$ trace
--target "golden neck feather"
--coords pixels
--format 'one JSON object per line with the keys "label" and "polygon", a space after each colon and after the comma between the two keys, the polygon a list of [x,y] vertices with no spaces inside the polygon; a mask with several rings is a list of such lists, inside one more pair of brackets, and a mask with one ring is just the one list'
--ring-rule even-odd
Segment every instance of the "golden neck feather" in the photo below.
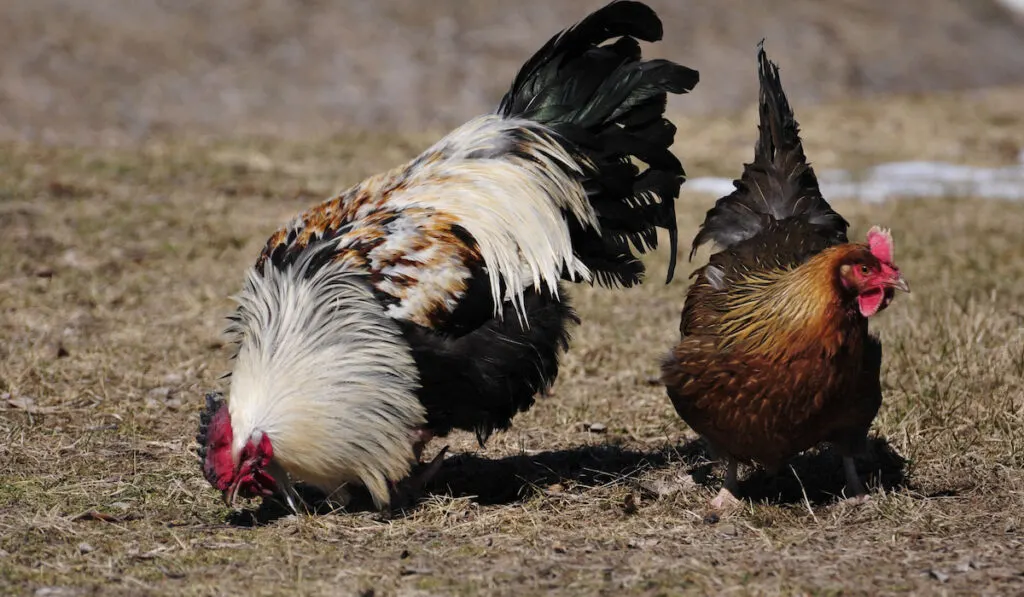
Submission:
{"label": "golden neck feather", "polygon": [[826,249],[798,267],[789,269],[782,268],[752,272],[729,289],[725,312],[720,319],[720,349],[740,349],[748,352],[781,358],[791,357],[807,350],[823,350],[834,355],[845,339],[847,316],[839,292],[837,277],[838,261],[849,251],[850,244]]}

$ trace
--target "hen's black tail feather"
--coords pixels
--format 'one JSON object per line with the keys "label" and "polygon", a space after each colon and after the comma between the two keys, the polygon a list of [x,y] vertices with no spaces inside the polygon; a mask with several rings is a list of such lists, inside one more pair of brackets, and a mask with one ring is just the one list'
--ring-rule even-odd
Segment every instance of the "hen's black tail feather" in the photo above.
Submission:
{"label": "hen's black tail feather", "polygon": [[[672,279],[676,259],[677,235],[674,203],[685,177],[683,166],[669,150],[677,129],[664,115],[668,93],[681,94],[690,91],[699,81],[699,72],[666,60],[643,60],[638,40],[653,42],[662,39],[662,23],[652,8],[635,1],[615,1],[550,39],[521,69],[496,112],[503,117],[530,119],[555,131],[565,145],[593,167],[585,185],[602,229],[600,236],[572,220],[570,226],[575,251],[601,284],[631,286],[640,281],[645,267],[633,253],[630,244],[641,254],[657,247],[656,227],[668,230],[672,250],[667,281]],[[642,172],[634,160],[642,161],[648,168]],[[599,45],[617,36],[615,43]]]}
{"label": "hen's black tail feather", "polygon": [[821,196],[815,174],[806,159],[799,134],[799,127],[781,84],[777,65],[769,60],[764,50],[762,40],[758,47],[760,91],[759,98],[759,138],[755,147],[754,162],[746,165],[741,179],[734,182],[736,189],[733,193],[718,200],[713,208],[707,212],[705,220],[693,241],[690,259],[702,244],[712,240],[723,249],[753,237],[768,228],[775,221],[798,219],[807,223],[830,244],[847,242],[848,222],[832,209],[828,202]]}

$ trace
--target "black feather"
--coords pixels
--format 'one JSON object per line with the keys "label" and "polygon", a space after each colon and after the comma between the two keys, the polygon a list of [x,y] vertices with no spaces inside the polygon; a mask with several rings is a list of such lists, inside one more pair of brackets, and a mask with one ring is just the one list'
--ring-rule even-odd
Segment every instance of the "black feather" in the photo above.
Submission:
{"label": "black feather", "polygon": [[702,244],[712,241],[722,249],[729,248],[763,233],[782,230],[790,224],[799,224],[800,234],[793,237],[818,236],[826,245],[847,242],[848,222],[837,213],[821,195],[815,174],[806,159],[799,134],[799,127],[781,84],[777,65],[768,60],[761,41],[758,48],[760,90],[759,103],[759,134],[753,162],[746,165],[741,179],[734,182],[736,189],[733,193],[718,200],[713,208],[707,212],[705,220],[693,241],[690,259]]}
{"label": "black feather", "polygon": [[204,475],[211,483],[215,483],[215,479],[210,479],[210,474],[205,465],[207,451],[208,435],[208,431],[210,423],[213,417],[219,410],[225,406],[222,394],[218,392],[208,392],[205,397],[205,402],[204,409],[200,411],[198,432],[195,438],[197,445],[196,453],[199,457],[199,463]]}
{"label": "black feather", "polygon": [[454,429],[473,430],[482,446],[493,431],[508,429],[514,415],[527,410],[534,403],[536,394],[548,388],[557,376],[560,352],[566,349],[569,341],[568,326],[579,321],[562,291],[558,301],[548,291],[540,289],[525,295],[525,310],[530,327],[523,329],[511,304],[505,303],[502,320],[492,319],[487,324],[459,337],[443,334],[409,323],[403,323],[404,332],[421,375],[420,399],[427,410],[428,427],[438,436],[444,436]]}
{"label": "black feather", "polygon": [[[692,90],[699,80],[699,72],[666,60],[643,61],[638,41],[660,41],[664,29],[654,10],[640,2],[618,1],[605,6],[549,40],[521,69],[496,111],[503,117],[531,119],[554,130],[563,145],[593,167],[584,183],[604,234],[579,226],[570,227],[576,255],[592,270],[599,284],[631,286],[641,280],[645,268],[628,247],[631,242],[639,254],[657,248],[657,227],[669,231],[671,255],[667,281],[673,278],[677,247],[677,234],[674,202],[685,178],[684,168],[670,150],[677,129],[664,116],[668,93],[682,94]],[[642,171],[636,160],[647,166]]]}

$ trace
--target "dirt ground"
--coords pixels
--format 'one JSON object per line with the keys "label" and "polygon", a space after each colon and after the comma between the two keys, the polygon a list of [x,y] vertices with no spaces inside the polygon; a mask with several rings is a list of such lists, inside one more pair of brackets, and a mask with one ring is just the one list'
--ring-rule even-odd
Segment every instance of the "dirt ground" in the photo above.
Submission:
{"label": "dirt ground", "polygon": [[[193,442],[202,395],[228,367],[220,333],[246,268],[271,230],[307,205],[422,148],[432,137],[343,134],[292,142],[262,138],[165,137],[134,148],[97,149],[13,140],[0,147],[0,593],[60,596],[94,594],[510,595],[839,594],[1021,594],[1024,581],[1024,205],[953,196],[873,205],[836,202],[859,237],[875,222],[893,227],[899,263],[913,287],[872,324],[884,341],[884,404],[875,425],[871,456],[859,464],[873,491],[872,501],[857,508],[835,502],[843,481],[837,457],[827,450],[798,457],[778,478],[745,470],[748,503],[742,511],[714,522],[705,513],[721,478],[652,378],[675,337],[690,264],[666,287],[657,280],[626,292],[577,287],[572,296],[583,318],[555,391],[481,449],[463,433],[432,444],[453,449],[426,503],[392,519],[366,510],[290,518],[272,508],[229,511],[201,476]],[[854,166],[892,159],[951,159],[963,163],[1005,164],[1016,158],[1024,135],[1024,87],[856,102],[804,109],[794,96],[812,160],[820,167]],[[734,175],[751,152],[755,118],[749,111],[733,117],[682,119],[677,150],[692,175]],[[679,205],[680,236],[688,242],[713,197],[685,194]],[[655,272],[664,271],[664,250],[651,261]]]}

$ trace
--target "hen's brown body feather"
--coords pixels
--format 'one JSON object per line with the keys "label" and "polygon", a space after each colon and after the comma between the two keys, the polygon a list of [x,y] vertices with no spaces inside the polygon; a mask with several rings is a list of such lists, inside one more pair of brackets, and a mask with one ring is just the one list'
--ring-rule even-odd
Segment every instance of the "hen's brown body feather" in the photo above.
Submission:
{"label": "hen's brown body feather", "polygon": [[[835,442],[844,453],[854,453],[862,448],[866,433],[881,404],[880,374],[881,346],[868,332],[867,320],[844,302],[830,275],[835,260],[847,252],[868,250],[860,244],[828,249],[792,270],[776,263],[737,261],[726,270],[732,276],[727,290],[717,290],[701,269],[687,299],[682,317],[681,340],[665,362],[663,379],[673,404],[680,416],[719,451],[744,463],[756,462],[774,471],[788,458],[823,441]],[[725,251],[712,261],[722,267],[740,251]]]}

